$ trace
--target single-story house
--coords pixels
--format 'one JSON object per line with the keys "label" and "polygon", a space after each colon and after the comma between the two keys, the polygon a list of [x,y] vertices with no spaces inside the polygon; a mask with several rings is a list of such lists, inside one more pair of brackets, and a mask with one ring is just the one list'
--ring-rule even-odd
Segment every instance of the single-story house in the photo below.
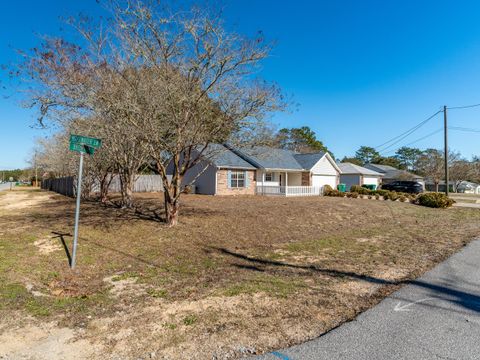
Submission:
{"label": "single-story house", "polygon": [[462,181],[457,187],[457,192],[461,193],[474,194],[480,194],[480,184],[475,183],[466,181]]}
{"label": "single-story house", "polygon": [[325,185],[336,188],[340,180],[340,169],[330,154],[324,152],[304,154],[296,153],[289,150],[266,147],[249,147],[239,148],[228,145],[215,144],[210,147],[204,160],[188,171],[184,179],[184,183],[195,185],[195,193],[213,195],[229,195],[246,194],[296,196],[320,195]]}
{"label": "single-story house", "polygon": [[[441,192],[445,192],[446,188],[444,180],[440,180],[437,185],[432,179],[427,178],[426,180],[425,178],[425,190],[428,191],[434,192],[436,191]],[[454,181],[449,181],[449,191],[451,192],[455,192],[455,185],[456,185]]]}
{"label": "single-story house", "polygon": [[[457,182],[455,181],[449,181],[449,191],[454,192],[472,194],[480,194],[480,185],[472,182],[466,181]],[[425,189],[428,191],[432,191],[445,192],[446,188],[444,179],[438,182],[438,187],[432,179],[427,179],[425,183]]]}
{"label": "single-story house", "polygon": [[364,167],[366,168],[382,174],[382,183],[387,184],[385,183],[390,183],[394,181],[403,181],[407,180],[420,182],[425,186],[425,182],[423,177],[407,171],[398,169],[394,167],[388,165],[374,164],[366,164]]}
{"label": "single-story house", "polygon": [[340,183],[345,184],[346,186],[346,190],[349,191],[352,186],[357,185],[374,185],[377,187],[380,185],[383,174],[366,168],[361,166],[350,163],[340,163],[338,165],[341,171],[340,179]]}

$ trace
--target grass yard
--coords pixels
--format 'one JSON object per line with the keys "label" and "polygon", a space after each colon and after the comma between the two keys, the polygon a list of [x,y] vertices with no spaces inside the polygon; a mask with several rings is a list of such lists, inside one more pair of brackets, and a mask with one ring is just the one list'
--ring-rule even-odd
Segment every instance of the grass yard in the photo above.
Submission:
{"label": "grass yard", "polygon": [[71,248],[73,225],[74,203],[72,199],[41,191],[18,190],[3,193],[0,200],[0,356],[10,354],[40,358],[38,352],[50,345],[48,358],[62,358],[62,351],[77,359],[88,358],[111,359],[117,358],[220,359],[236,358],[298,343],[318,336],[375,304],[406,281],[416,277],[453,253],[480,234],[480,210],[464,208],[430,209],[399,202],[323,197],[298,198],[244,197],[214,197],[191,195],[183,197],[179,227],[168,229],[161,223],[160,194],[137,195],[137,210],[128,211],[92,203],[82,203],[80,236],[76,271],[70,271],[64,246]]}

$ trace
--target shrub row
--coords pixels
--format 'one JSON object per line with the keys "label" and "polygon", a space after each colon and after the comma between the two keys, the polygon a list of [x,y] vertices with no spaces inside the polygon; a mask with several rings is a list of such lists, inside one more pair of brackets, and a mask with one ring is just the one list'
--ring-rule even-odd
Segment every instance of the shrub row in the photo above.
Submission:
{"label": "shrub row", "polygon": [[324,196],[339,197],[357,198],[361,195],[367,195],[369,199],[374,198],[378,200],[381,196],[386,200],[405,202],[410,201],[422,206],[437,208],[447,208],[453,205],[455,201],[449,198],[444,193],[425,193],[418,195],[385,190],[370,190],[357,185],[352,186],[349,192],[341,192],[328,185],[325,185],[324,190]]}
{"label": "shrub row", "polygon": [[[408,200],[415,201],[417,197],[413,194],[403,193],[399,192],[384,190],[370,190],[366,188],[356,185],[352,186],[349,192],[344,193],[334,189],[331,186],[327,185],[324,188],[324,196],[345,197],[352,197],[356,198],[360,195],[367,195],[370,199],[374,197],[377,199],[379,199],[381,195],[385,200],[390,200],[394,201],[399,200],[403,202]],[[357,195],[350,195],[355,194]]]}

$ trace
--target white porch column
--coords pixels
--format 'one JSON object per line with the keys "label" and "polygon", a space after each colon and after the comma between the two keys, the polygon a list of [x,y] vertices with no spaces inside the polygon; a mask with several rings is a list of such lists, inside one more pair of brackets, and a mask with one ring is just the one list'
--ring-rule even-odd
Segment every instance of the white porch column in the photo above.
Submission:
{"label": "white porch column", "polygon": [[285,191],[287,197],[288,195],[288,172],[285,172]]}
{"label": "white porch column", "polygon": [[262,171],[262,195],[266,194],[265,193],[265,171]]}

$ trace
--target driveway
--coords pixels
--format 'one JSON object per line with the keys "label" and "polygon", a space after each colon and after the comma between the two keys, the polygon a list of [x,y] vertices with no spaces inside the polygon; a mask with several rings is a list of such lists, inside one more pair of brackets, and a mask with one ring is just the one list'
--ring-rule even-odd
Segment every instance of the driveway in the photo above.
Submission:
{"label": "driveway", "polygon": [[480,359],[480,271],[478,266],[480,257],[480,241],[477,240],[420,278],[396,292],[376,306],[357,317],[354,321],[347,323],[316,339],[301,345],[271,353],[254,359],[284,360],[333,359],[379,359]]}

